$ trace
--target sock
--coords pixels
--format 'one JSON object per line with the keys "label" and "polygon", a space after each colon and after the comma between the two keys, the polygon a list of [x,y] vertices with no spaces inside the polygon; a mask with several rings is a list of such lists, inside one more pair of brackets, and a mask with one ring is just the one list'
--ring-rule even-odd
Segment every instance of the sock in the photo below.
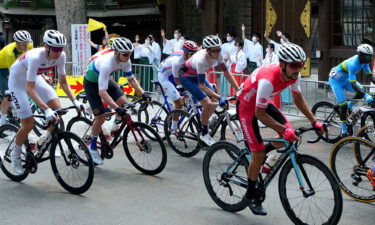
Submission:
{"label": "sock", "polygon": [[347,129],[347,125],[346,121],[342,122],[344,121],[341,122],[342,130],[342,134],[344,134],[348,133]]}
{"label": "sock", "polygon": [[22,148],[21,147],[23,146],[19,146],[15,144],[12,152],[11,153],[13,158],[20,158],[22,152]]}
{"label": "sock", "polygon": [[246,198],[249,199],[250,199],[254,198],[255,194],[255,186],[257,181],[254,181],[248,178],[248,186],[246,194]]}
{"label": "sock", "polygon": [[207,133],[208,135],[208,126],[206,125],[202,125],[202,136],[206,135]]}
{"label": "sock", "polygon": [[177,130],[178,121],[176,121],[172,120],[172,123],[171,128],[173,131]]}
{"label": "sock", "polygon": [[92,140],[91,138],[90,149],[91,150],[96,150],[97,140],[98,136],[91,136]]}

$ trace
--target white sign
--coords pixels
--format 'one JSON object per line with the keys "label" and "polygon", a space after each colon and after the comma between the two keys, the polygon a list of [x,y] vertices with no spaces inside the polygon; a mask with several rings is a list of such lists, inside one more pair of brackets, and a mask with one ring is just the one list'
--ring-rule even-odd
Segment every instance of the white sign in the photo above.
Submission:
{"label": "white sign", "polygon": [[87,63],[91,57],[91,46],[88,40],[90,40],[90,33],[87,32],[87,24],[72,24],[71,26],[72,52],[72,56],[73,68],[72,66],[73,75],[84,75],[86,70],[86,67]]}

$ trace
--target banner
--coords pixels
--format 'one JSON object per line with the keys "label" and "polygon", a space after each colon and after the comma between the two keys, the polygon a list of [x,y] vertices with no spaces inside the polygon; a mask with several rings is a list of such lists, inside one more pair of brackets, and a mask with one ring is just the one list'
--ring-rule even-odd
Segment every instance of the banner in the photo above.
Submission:
{"label": "banner", "polygon": [[74,75],[84,75],[86,70],[86,65],[89,60],[91,57],[91,46],[88,40],[90,40],[90,33],[86,32],[87,28],[87,24],[72,24],[71,26],[72,48],[72,60],[73,64],[72,71]]}
{"label": "banner", "polygon": [[102,28],[105,30],[106,30],[106,25],[103,23],[97,21],[93,19],[89,18],[88,24],[87,31],[88,32],[94,31]]}

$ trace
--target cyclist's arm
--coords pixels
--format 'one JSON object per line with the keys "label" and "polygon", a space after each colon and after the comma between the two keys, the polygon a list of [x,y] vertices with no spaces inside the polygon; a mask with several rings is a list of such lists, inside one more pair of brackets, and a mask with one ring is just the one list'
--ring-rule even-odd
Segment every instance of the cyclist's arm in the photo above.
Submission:
{"label": "cyclist's arm", "polygon": [[177,61],[173,62],[172,65],[172,72],[174,80],[177,85],[180,85],[179,72],[180,68],[182,67],[185,62],[184,63],[183,57]]}
{"label": "cyclist's arm", "polygon": [[199,88],[209,96],[213,98],[219,99],[220,97],[221,96],[217,94],[208,87],[205,84],[205,74],[197,74],[198,78],[198,84]]}
{"label": "cyclist's arm", "polygon": [[293,99],[296,106],[306,117],[311,123],[315,122],[316,120],[316,119],[310,109],[306,101],[301,92],[297,93],[293,92]]}
{"label": "cyclist's arm", "polygon": [[357,83],[356,76],[356,71],[352,70],[349,69],[349,80],[351,85],[355,91],[363,95],[367,94],[366,93],[362,85],[358,82]]}
{"label": "cyclist's arm", "polygon": [[66,76],[65,65],[66,59],[66,55],[64,51],[61,55],[59,60],[60,62],[57,67],[58,69],[58,75],[59,73],[58,79],[60,86],[66,94],[71,101],[73,101],[76,99],[67,81]]}

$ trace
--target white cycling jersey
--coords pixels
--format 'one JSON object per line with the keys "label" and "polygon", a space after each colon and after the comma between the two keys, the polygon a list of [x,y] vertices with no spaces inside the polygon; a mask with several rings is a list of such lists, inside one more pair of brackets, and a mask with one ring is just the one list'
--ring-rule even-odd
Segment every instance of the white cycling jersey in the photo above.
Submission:
{"label": "white cycling jersey", "polygon": [[218,59],[213,59],[208,57],[206,49],[201,49],[203,50],[200,50],[196,53],[188,60],[185,63],[188,70],[181,76],[186,77],[197,77],[198,74],[205,74],[208,69],[214,67],[219,66],[224,70],[228,69],[226,68],[224,60],[221,54],[220,54]]}

